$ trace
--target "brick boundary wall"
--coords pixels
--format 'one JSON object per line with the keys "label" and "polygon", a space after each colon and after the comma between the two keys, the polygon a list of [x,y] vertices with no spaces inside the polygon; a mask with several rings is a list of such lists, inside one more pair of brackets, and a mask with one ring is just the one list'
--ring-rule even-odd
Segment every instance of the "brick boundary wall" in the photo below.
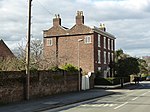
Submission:
{"label": "brick boundary wall", "polygon": [[[30,99],[40,98],[41,97],[68,92],[78,91],[78,72],[74,73],[70,73],[63,71],[56,72],[48,71],[32,71],[30,75]],[[0,103],[7,103],[23,101],[25,100],[26,90],[26,78],[25,71],[0,71]],[[94,86],[94,76],[93,74],[90,78],[90,88],[93,88]]]}

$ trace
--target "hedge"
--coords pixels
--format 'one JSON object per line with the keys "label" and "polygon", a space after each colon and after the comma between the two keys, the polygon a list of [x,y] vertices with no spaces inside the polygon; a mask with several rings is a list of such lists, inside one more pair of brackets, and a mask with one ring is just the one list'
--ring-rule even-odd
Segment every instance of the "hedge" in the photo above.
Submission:
{"label": "hedge", "polygon": [[[108,78],[96,77],[94,81],[95,83],[95,85],[115,85],[120,84],[120,79],[122,78],[118,77]],[[123,81],[126,82],[130,82],[130,78],[128,77],[123,77]]]}

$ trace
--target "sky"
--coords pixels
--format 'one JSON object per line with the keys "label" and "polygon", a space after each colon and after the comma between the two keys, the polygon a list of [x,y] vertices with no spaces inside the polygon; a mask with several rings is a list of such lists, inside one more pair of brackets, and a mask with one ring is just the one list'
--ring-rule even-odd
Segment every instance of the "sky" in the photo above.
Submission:
{"label": "sky", "polygon": [[[43,30],[49,29],[52,25],[52,21],[55,14],[60,14],[62,21],[62,25],[66,27],[71,28],[75,23],[75,17],[77,11],[83,11],[85,19],[85,24],[91,27],[95,26],[99,27],[100,23],[106,24],[107,32],[113,34],[116,38],[116,49],[123,49],[125,53],[129,54],[129,55],[138,57],[143,56],[150,56],[150,0],[57,0],[59,1],[53,0],[32,0],[32,39],[38,39],[43,40]],[[0,0],[0,39],[3,39],[8,46],[14,52],[19,46],[24,44],[26,39],[27,29],[27,22],[28,0]]]}

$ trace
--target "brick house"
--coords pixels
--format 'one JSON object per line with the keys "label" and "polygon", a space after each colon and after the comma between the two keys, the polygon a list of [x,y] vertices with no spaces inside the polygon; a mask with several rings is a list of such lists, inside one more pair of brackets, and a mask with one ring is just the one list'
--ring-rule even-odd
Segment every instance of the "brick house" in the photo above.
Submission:
{"label": "brick house", "polygon": [[9,57],[10,58],[14,58],[15,56],[14,55],[4,42],[1,38],[0,43],[0,58],[5,58]]}
{"label": "brick house", "polygon": [[82,68],[84,72],[93,72],[102,71],[103,74],[102,77],[113,76],[113,74],[112,70],[109,66],[109,65],[114,59],[115,41],[115,37],[111,34],[107,32],[106,33],[106,29],[103,24],[102,26],[101,24],[100,28],[94,26],[94,28],[89,27],[84,24],[84,16],[82,11],[78,11],[76,17],[76,21],[75,25],[71,28],[70,29],[62,26],[61,23],[61,19],[59,15],[55,15],[57,16],[53,19],[53,25],[50,29],[46,30],[43,31],[44,41],[44,55],[46,58],[50,58],[54,61],[60,65],[67,64],[65,63],[70,63],[78,67]]}

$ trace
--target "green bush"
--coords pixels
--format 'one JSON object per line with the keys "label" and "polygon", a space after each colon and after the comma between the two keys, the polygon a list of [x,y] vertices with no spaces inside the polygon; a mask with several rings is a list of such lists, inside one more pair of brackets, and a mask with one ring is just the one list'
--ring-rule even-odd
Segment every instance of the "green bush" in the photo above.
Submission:
{"label": "green bush", "polygon": [[95,84],[98,85],[112,85],[111,81],[106,79],[107,78],[98,77],[96,78],[95,79]]}
{"label": "green bush", "polygon": [[98,71],[97,70],[95,74],[97,78],[98,77],[102,76],[102,72],[103,71],[99,70]]}
{"label": "green bush", "polygon": [[[98,85],[115,85],[120,84],[120,77],[104,78],[99,77],[95,78],[95,84]],[[124,82],[129,82],[130,81],[129,77],[123,77]]]}
{"label": "green bush", "polygon": [[77,67],[76,67],[71,64],[67,64],[63,66],[62,65],[62,69],[69,72],[74,72],[78,71]]}
{"label": "green bush", "polygon": [[146,77],[150,75],[147,74],[142,74],[141,77]]}
{"label": "green bush", "polygon": [[35,67],[31,67],[30,70],[34,72],[34,71],[38,71],[39,70]]}
{"label": "green bush", "polygon": [[58,66],[54,66],[52,67],[48,70],[55,71],[60,71],[63,70],[58,67]]}

